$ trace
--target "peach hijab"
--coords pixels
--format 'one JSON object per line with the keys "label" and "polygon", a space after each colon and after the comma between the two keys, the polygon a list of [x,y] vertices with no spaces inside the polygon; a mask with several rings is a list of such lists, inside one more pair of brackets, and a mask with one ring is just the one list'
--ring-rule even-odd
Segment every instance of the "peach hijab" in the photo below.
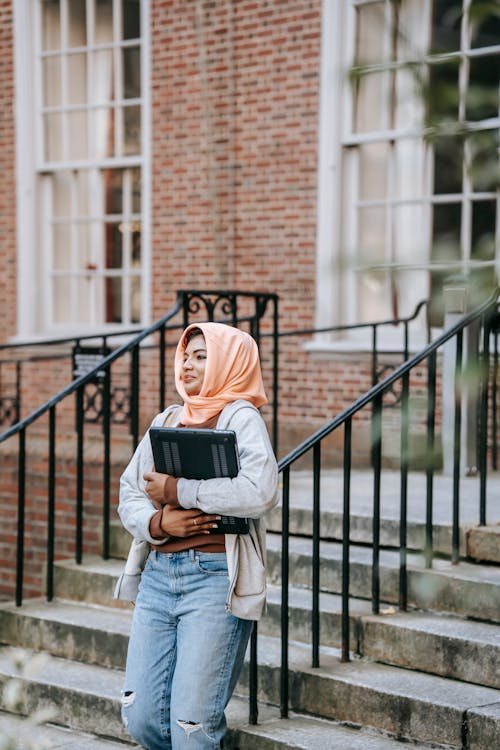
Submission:
{"label": "peach hijab", "polygon": [[[239,399],[247,400],[258,408],[267,402],[262,377],[257,345],[254,339],[246,332],[225,324],[208,322],[192,324],[185,329],[177,346],[175,357],[175,378],[176,388],[184,403],[179,422],[187,426],[194,426],[202,424],[214,417],[229,403]],[[184,390],[182,378],[183,361],[187,334],[194,328],[200,329],[204,336],[207,349],[207,357],[203,384],[199,394],[190,396]]]}

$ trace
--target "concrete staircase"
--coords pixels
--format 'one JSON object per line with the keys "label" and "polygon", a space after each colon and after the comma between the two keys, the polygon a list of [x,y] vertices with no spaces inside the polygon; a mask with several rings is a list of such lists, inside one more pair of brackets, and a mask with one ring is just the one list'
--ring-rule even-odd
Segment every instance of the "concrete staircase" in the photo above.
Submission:
{"label": "concrete staircase", "polygon": [[[380,615],[372,616],[369,601],[371,581],[371,551],[370,476],[353,472],[351,592],[351,662],[340,663],[340,475],[326,472],[322,480],[321,615],[320,668],[310,667],[311,546],[310,477],[306,471],[292,474],[290,625],[290,718],[282,721],[279,716],[280,517],[277,511],[268,520],[269,604],[266,616],[259,626],[259,725],[247,725],[246,668],[228,712],[230,728],[225,746],[231,750],[269,750],[295,748],[310,750],[389,750],[449,748],[460,750],[499,750],[500,744],[500,531],[498,525],[476,530],[476,484],[463,480],[461,542],[463,555],[474,555],[454,567],[445,557],[450,545],[450,496],[446,479],[436,478],[435,540],[441,555],[430,570],[425,569],[421,553],[423,511],[421,475],[411,476],[409,523],[409,587],[410,611],[401,614],[396,607],[398,591],[397,560],[397,475],[386,474],[383,481],[381,587],[383,602]],[[19,735],[27,726],[19,717],[42,707],[56,711],[51,724],[36,730],[41,737],[45,732],[48,746],[89,750],[117,750],[132,746],[120,722],[119,701],[132,608],[112,602],[111,593],[128,547],[128,537],[116,523],[112,536],[113,560],[86,559],[80,567],[68,560],[56,564],[56,601],[27,601],[20,609],[8,601],[0,606],[0,681],[16,675],[24,686],[23,699],[15,713],[0,713],[0,725]],[[491,497],[499,497],[500,481],[495,478],[488,484]],[[43,662],[28,658],[33,651],[43,653]],[[24,671],[17,665],[26,658]]]}

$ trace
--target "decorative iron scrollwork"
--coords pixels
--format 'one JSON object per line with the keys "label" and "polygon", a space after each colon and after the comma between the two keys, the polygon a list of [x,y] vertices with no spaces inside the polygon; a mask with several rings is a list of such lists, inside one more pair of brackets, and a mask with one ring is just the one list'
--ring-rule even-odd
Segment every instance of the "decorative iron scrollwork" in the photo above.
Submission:
{"label": "decorative iron scrollwork", "polygon": [[19,415],[19,404],[17,398],[13,396],[4,396],[0,398],[0,425],[13,425],[18,421]]}
{"label": "decorative iron scrollwork", "polygon": [[[101,422],[103,414],[104,384],[89,384],[84,388],[83,402],[84,420],[86,423],[93,424]],[[110,421],[115,424],[127,424],[130,419],[130,393],[125,387],[117,387],[112,389],[110,396]]]}
{"label": "decorative iron scrollwork", "polygon": [[[384,392],[383,401],[383,406],[389,408],[393,408],[399,405],[402,399],[402,383],[401,379],[399,379],[394,383]],[[377,382],[379,382],[387,375],[397,369],[399,365],[395,364],[386,364],[377,368]]]}
{"label": "decorative iron scrollwork", "polygon": [[184,291],[183,296],[184,315],[185,325],[188,325],[190,316],[203,315],[203,309],[206,313],[206,320],[211,322],[215,321],[217,315],[233,321],[237,321],[237,294],[230,292],[210,292]]}

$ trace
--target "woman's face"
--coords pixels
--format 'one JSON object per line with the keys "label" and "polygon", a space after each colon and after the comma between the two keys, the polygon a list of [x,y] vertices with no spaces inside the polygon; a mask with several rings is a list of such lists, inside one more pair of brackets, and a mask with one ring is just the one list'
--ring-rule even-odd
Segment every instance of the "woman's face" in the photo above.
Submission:
{"label": "woman's face", "polygon": [[182,370],[182,380],[186,393],[191,396],[199,394],[203,384],[207,355],[206,343],[203,335],[195,335],[188,343],[184,352],[184,360]]}

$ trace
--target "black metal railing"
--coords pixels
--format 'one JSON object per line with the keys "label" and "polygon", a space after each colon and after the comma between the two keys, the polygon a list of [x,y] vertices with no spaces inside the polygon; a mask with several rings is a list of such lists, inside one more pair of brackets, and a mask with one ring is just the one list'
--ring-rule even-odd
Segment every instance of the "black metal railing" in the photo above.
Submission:
{"label": "black metal railing", "polygon": [[[399,609],[406,610],[408,602],[407,518],[408,506],[409,436],[410,425],[409,402],[411,387],[410,378],[417,368],[427,367],[427,405],[425,419],[426,528],[424,557],[426,567],[433,567],[433,481],[435,469],[435,448],[438,366],[438,357],[449,342],[454,342],[454,391],[452,511],[452,539],[450,556],[453,563],[459,563],[461,426],[461,411],[464,368],[463,341],[469,326],[479,323],[482,331],[481,345],[477,357],[479,416],[477,465],[479,473],[478,515],[480,525],[486,524],[487,516],[486,488],[488,457],[488,425],[492,429],[491,462],[496,469],[496,409],[493,413],[495,417],[490,419],[489,403],[496,400],[498,314],[497,309],[497,293],[384,378],[353,403],[280,460],[279,467],[282,477],[281,580],[281,650],[280,701],[282,718],[288,716],[289,696],[289,592],[290,486],[290,471],[306,454],[313,453],[313,498],[312,578],[311,665],[316,668],[320,662],[319,593],[321,589],[321,575],[319,554],[321,501],[320,494],[321,450],[323,440],[336,431],[343,431],[343,456],[342,460],[343,492],[341,611],[341,661],[349,661],[350,625],[349,605],[350,601],[351,503],[351,472],[353,431],[360,423],[353,422],[365,408],[370,410],[371,436],[371,471],[373,475],[372,577],[371,596],[373,614],[378,614],[380,609],[380,537],[382,453],[383,426],[382,421],[382,399],[396,383],[401,385],[399,529]],[[493,336],[495,345],[492,365],[490,358],[490,341]]]}
{"label": "black metal railing", "polygon": [[[36,393],[36,389],[29,385],[30,375],[35,383],[42,366],[47,373],[49,365],[57,363],[57,373],[66,373],[65,382],[89,370],[92,362],[99,363],[125,339],[133,340],[143,329],[133,328],[99,334],[89,334],[72,337],[39,339],[31,342],[0,344],[0,426],[12,426],[28,413],[35,410],[38,404],[26,403],[23,408],[22,394],[27,392]],[[267,295],[256,295],[256,307],[248,319],[250,330],[259,343],[263,339],[274,338],[276,329],[278,340],[275,344],[276,359],[273,365],[273,383],[277,380],[277,362],[278,342],[288,340],[302,341],[307,337],[329,334],[333,337],[348,336],[365,331],[369,332],[369,351],[372,386],[397,365],[380,362],[381,354],[379,347],[380,332],[385,329],[401,330],[401,344],[385,352],[406,361],[410,352],[410,326],[427,307],[427,300],[420,302],[409,317],[383,320],[353,325],[343,325],[315,328],[279,330],[276,320],[272,330],[260,331],[259,305],[266,311]],[[134,378],[115,378],[109,389],[108,399],[104,399],[105,379],[100,373],[91,378],[83,395],[83,419],[85,423],[103,423],[105,407],[110,409],[109,420],[114,424],[127,425],[132,433],[136,424],[134,409],[136,405]],[[224,292],[211,298],[197,299],[197,292],[186,292],[183,314],[183,322],[201,311],[208,317],[215,315],[229,322],[242,318],[237,304],[224,298]],[[164,402],[165,384],[160,382],[160,404]],[[429,340],[428,322],[425,318],[424,325]],[[273,432],[277,431],[277,419],[273,424]],[[148,347],[147,342],[142,342],[142,351]],[[396,393],[392,402],[397,403],[399,397]]]}
{"label": "black metal railing", "polygon": [[[167,369],[166,361],[167,333],[174,331],[178,334],[190,321],[222,319],[236,325],[247,325],[259,344],[263,321],[272,336],[271,357],[273,361],[270,371],[277,375],[277,348],[278,298],[274,294],[222,291],[199,291],[183,290],[178,292],[176,303],[164,317],[115,350],[100,359],[94,366],[81,374],[54,397],[0,435],[0,445],[17,439],[18,447],[13,452],[17,459],[17,537],[15,599],[17,605],[22,605],[25,559],[26,515],[27,437],[30,428],[41,430],[42,419],[48,419],[46,491],[47,505],[46,574],[46,595],[50,601],[53,596],[54,555],[56,516],[56,472],[58,416],[75,398],[75,434],[74,461],[76,465],[74,496],[75,500],[75,562],[81,564],[84,547],[84,512],[86,449],[84,413],[85,387],[98,377],[102,384],[102,432],[99,436],[99,448],[102,458],[102,555],[105,560],[109,557],[110,533],[111,426],[110,395],[112,380],[112,366],[123,361],[126,356],[131,360],[129,366],[132,449],[139,443],[139,407],[141,383],[140,357],[143,351],[154,352],[157,359],[158,411],[165,409]],[[273,436],[277,441],[277,380],[271,383]],[[95,429],[91,437],[96,441]],[[152,337],[156,337],[156,342],[151,344]],[[269,313],[269,322],[264,316]]]}

